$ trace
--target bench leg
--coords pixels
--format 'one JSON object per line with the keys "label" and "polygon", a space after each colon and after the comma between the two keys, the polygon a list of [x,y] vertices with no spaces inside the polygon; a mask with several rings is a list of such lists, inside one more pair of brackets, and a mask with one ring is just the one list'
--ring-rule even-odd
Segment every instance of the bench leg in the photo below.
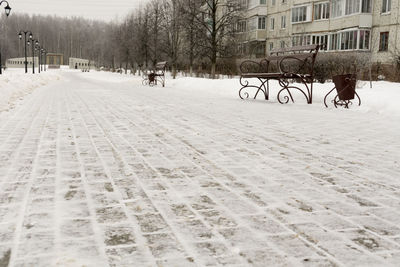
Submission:
{"label": "bench leg", "polygon": [[[289,86],[289,81],[286,79],[279,79],[278,81],[282,88],[278,93],[278,99],[279,103],[284,104],[290,103],[288,102],[291,101],[294,103],[294,99],[290,89],[292,89],[296,90],[302,93],[306,99],[307,103],[310,104],[312,103],[312,84],[310,88],[306,81],[306,80],[301,77],[296,77],[302,81],[301,83],[305,86],[305,89],[301,89],[300,87],[294,86]],[[288,95],[283,96],[282,93],[286,91]]]}
{"label": "bench leg", "polygon": [[[244,78],[241,77],[240,79],[240,83],[242,86],[242,87],[239,91],[239,97],[242,99],[246,99],[250,97],[250,94],[249,94],[247,89],[251,88],[255,88],[256,90],[256,92],[253,98],[256,99],[259,93],[262,92],[266,101],[267,100],[269,99],[269,87],[268,80],[263,80],[259,78],[260,83],[261,82],[260,86],[252,85],[249,82],[249,81]],[[267,83],[267,86],[264,85]]]}
{"label": "bench leg", "polygon": [[[262,91],[264,95],[265,99],[265,100],[269,100],[269,81],[268,79],[264,81],[263,80],[259,78],[259,80],[261,83],[261,84],[254,97],[254,99],[256,99],[259,92]],[[264,85],[267,84],[267,86]]]}

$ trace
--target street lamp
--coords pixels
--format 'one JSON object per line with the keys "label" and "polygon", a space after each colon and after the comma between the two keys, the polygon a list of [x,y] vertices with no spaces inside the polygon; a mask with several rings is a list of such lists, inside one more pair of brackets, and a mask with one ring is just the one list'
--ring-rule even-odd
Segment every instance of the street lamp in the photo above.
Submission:
{"label": "street lamp", "polygon": [[42,50],[41,53],[43,57],[44,55],[44,64],[43,64],[43,60],[42,63],[42,65],[45,65],[44,66],[44,71],[46,71],[46,67],[47,61],[46,63],[47,59],[47,53],[46,49],[40,49]]}
{"label": "street lamp", "polygon": [[35,46],[35,50],[38,51],[38,73],[42,72],[41,71],[41,58],[42,56],[41,51],[42,49],[39,42],[37,41]]}
{"label": "street lamp", "polygon": [[27,54],[27,34],[29,38],[29,40],[31,40],[33,39],[33,35],[31,31],[20,31],[18,35],[20,40],[22,40],[23,35],[24,36],[25,48],[25,73],[29,72],[28,71],[28,67]]}
{"label": "street lamp", "polygon": [[7,17],[10,15],[11,11],[12,8],[10,7],[8,2],[6,0],[2,0],[1,2],[0,0],[0,6],[4,3],[6,3],[7,4],[5,8],[3,9],[5,9],[5,13]]}
{"label": "street lamp", "polygon": [[28,41],[28,45],[31,45],[32,49],[32,66],[33,74],[35,74],[35,46],[39,45],[39,44],[38,40],[31,39],[33,40]]}
{"label": "street lamp", "polygon": [[[5,8],[5,12],[7,17],[10,15],[11,11],[11,7],[10,7],[8,2],[5,0],[1,0],[0,2],[0,6],[4,3],[6,3],[7,4]],[[1,50],[0,52],[0,76],[2,73],[2,67],[3,69],[2,63],[2,59]]]}

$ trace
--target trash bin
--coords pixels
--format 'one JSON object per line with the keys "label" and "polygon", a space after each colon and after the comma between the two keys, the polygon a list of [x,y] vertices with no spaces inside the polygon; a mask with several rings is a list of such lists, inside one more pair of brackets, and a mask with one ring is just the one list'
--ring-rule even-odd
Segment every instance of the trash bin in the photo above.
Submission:
{"label": "trash bin", "polygon": [[155,81],[156,76],[155,73],[150,73],[148,76],[149,81],[150,83],[154,83]]}
{"label": "trash bin", "polygon": [[345,101],[352,100],[355,98],[356,77],[356,74],[344,74],[342,75],[337,75],[332,77],[334,83],[337,91],[339,100]]}

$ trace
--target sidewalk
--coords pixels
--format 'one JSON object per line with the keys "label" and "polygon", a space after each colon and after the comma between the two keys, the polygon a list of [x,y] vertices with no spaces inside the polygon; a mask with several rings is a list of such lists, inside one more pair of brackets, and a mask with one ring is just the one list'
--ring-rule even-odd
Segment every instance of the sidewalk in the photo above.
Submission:
{"label": "sidewalk", "polygon": [[194,90],[182,90],[168,83],[166,88],[141,86],[139,81],[109,82],[86,78],[85,73],[65,73],[65,81],[38,89],[6,117],[0,117],[0,266],[74,266],[300,266],[396,266],[400,261],[400,125],[397,117],[384,116],[375,113],[326,109],[315,105],[283,105],[261,101],[242,101],[232,96],[203,93]]}

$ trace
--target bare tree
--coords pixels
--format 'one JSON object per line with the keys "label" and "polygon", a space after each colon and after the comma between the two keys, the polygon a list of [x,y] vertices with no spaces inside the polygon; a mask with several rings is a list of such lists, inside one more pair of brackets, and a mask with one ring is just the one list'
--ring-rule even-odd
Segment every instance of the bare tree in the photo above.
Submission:
{"label": "bare tree", "polygon": [[161,41],[161,36],[164,32],[161,31],[161,23],[164,18],[164,12],[162,3],[158,0],[152,0],[149,5],[149,11],[150,11],[147,15],[149,19],[149,35],[150,39],[149,46],[151,61],[154,66],[160,59],[161,45],[160,39]]}
{"label": "bare tree", "polygon": [[200,14],[200,9],[202,4],[201,1],[191,0],[184,0],[182,4],[183,10],[182,12],[184,37],[184,47],[183,49],[184,53],[188,55],[189,67],[189,72],[191,77],[193,74],[193,68],[195,60],[197,59],[201,52],[200,48],[199,41],[201,37],[199,26],[196,22],[197,22],[196,16],[191,15],[194,14]]}
{"label": "bare tree", "polygon": [[74,17],[72,18],[62,18],[54,16],[43,16],[41,15],[29,16],[25,14],[14,14],[6,19],[4,15],[0,19],[2,30],[0,37],[0,44],[3,54],[3,63],[8,58],[19,57],[23,55],[23,51],[17,34],[21,30],[29,30],[33,32],[35,39],[38,39],[43,47],[49,52],[62,53],[65,59],[72,57],[81,57],[100,62],[104,65],[110,64],[111,60],[107,56],[112,49],[112,42],[110,38],[112,30],[109,23],[89,20]]}
{"label": "bare tree", "polygon": [[176,77],[178,56],[181,49],[182,33],[182,22],[183,22],[181,14],[181,0],[164,0],[164,17],[163,30],[165,33],[165,37],[163,49],[164,53],[168,56],[170,60],[170,64],[172,68],[172,75],[175,80]]}
{"label": "bare tree", "polygon": [[239,2],[235,0],[203,0],[199,13],[194,13],[190,9],[185,12],[189,13],[192,16],[197,26],[203,34],[204,43],[200,42],[207,53],[204,54],[211,60],[211,78],[215,79],[217,58],[227,56],[231,50],[227,49],[234,43],[234,23],[240,15],[240,10],[241,10]]}

